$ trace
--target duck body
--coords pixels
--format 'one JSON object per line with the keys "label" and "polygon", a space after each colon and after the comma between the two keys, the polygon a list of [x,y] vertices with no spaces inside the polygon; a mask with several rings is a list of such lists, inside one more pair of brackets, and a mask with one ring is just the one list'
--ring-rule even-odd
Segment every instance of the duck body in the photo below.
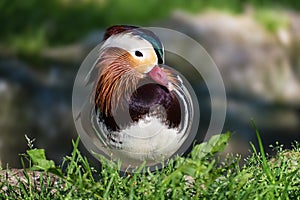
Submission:
{"label": "duck body", "polygon": [[96,77],[94,91],[91,96],[91,101],[94,106],[94,114],[98,117],[96,126],[102,140],[116,158],[121,158],[124,163],[131,164],[138,163],[145,160],[149,163],[153,162],[162,161],[171,156],[175,153],[184,141],[189,124],[188,116],[190,113],[189,102],[186,102],[186,98],[182,91],[182,81],[180,76],[169,67],[164,65],[164,57],[163,46],[156,35],[150,31],[131,26],[113,26],[106,31],[103,44],[100,48],[99,53],[99,57],[94,66]]}

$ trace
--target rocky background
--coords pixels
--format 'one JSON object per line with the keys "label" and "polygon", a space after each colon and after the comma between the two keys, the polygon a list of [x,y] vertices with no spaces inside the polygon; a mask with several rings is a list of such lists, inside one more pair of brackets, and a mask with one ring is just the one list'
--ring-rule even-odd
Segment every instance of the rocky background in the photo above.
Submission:
{"label": "rocky background", "polygon": [[[249,120],[254,119],[263,139],[266,148],[277,141],[289,148],[293,140],[300,140],[300,13],[295,10],[283,7],[270,9],[264,14],[255,6],[245,4],[241,12],[233,13],[218,9],[209,9],[189,12],[185,9],[181,10],[172,10],[167,16],[139,24],[150,26],[156,26],[170,28],[185,33],[200,43],[207,51],[213,59],[221,72],[226,89],[227,97],[227,116],[224,131],[231,131],[235,134],[226,152],[239,153],[246,157],[249,152],[249,141],[256,142],[254,130]],[[49,157],[59,163],[72,149],[71,140],[77,137],[71,110],[73,82],[80,64],[89,51],[101,41],[104,27],[99,26],[84,32],[71,42],[67,41],[59,45],[45,45],[29,54],[26,49],[18,48],[11,48],[11,43],[0,40],[0,162],[4,168],[8,162],[10,167],[20,167],[19,154],[26,150],[25,133],[30,138],[36,138],[35,146],[45,149]],[[201,94],[206,84],[201,79],[191,80]],[[208,107],[207,103],[208,95],[203,91],[200,103],[203,108]],[[200,113],[202,118],[208,120],[210,116],[209,110]],[[178,60],[169,60],[168,63],[176,63]],[[190,48],[179,46],[177,48]]]}

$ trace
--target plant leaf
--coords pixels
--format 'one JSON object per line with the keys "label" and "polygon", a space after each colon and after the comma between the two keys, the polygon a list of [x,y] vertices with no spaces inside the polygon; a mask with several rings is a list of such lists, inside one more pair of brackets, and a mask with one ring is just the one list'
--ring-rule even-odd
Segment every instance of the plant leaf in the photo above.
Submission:
{"label": "plant leaf", "polygon": [[60,168],[55,166],[55,164],[53,160],[48,160],[46,159],[45,150],[43,149],[32,149],[26,151],[32,161],[33,165],[31,168],[31,170],[39,170],[43,171],[50,172],[60,177],[64,177]]}

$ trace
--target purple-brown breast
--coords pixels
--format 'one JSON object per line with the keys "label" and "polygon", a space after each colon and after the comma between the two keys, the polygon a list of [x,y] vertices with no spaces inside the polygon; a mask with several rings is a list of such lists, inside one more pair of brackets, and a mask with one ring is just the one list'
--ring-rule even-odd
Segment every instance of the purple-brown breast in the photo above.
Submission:
{"label": "purple-brown breast", "polygon": [[[118,131],[125,128],[138,121],[144,118],[148,115],[154,116],[161,119],[162,122],[170,128],[175,128],[179,126],[181,119],[181,113],[180,104],[176,96],[173,92],[169,92],[167,88],[156,83],[148,83],[138,88],[132,95],[129,102],[128,107],[121,107],[117,109],[116,114],[117,116],[113,116],[110,114],[106,115],[100,111],[100,119],[106,126],[108,130],[114,131]],[[130,117],[126,115],[129,112]]]}
{"label": "purple-brown breast", "polygon": [[138,88],[131,98],[129,106],[129,112],[131,117],[133,121],[137,121],[142,118],[147,114],[154,115],[160,118],[164,123],[170,127],[174,128],[179,126],[181,118],[181,113],[180,104],[176,96],[173,92],[169,92],[167,88],[158,84],[154,83],[150,83],[142,86]]}

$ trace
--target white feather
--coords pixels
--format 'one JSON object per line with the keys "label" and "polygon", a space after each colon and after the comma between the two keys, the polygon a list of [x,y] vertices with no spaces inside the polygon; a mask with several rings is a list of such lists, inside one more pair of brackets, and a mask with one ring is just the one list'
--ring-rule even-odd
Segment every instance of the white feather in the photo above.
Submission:
{"label": "white feather", "polygon": [[180,132],[179,128],[170,128],[159,119],[155,117],[147,117],[138,121],[140,122],[135,123],[131,126],[113,135],[114,140],[119,142],[116,143],[111,140],[107,141],[110,145],[120,147],[113,152],[119,156],[120,156],[139,161],[149,160],[156,161],[162,161],[166,158],[169,158],[181,145],[184,140],[183,137],[184,132]]}
{"label": "white feather", "polygon": [[[146,57],[151,55],[149,54],[148,54],[146,50],[153,50],[154,53],[154,50],[152,44],[146,40],[137,35],[134,35],[130,33],[126,33],[124,34],[120,34],[114,35],[108,38],[104,43],[101,48],[101,49],[105,49],[109,47],[116,47],[121,48],[127,51],[136,59],[143,60],[148,58]],[[139,57],[135,56],[135,51],[139,51],[144,55],[143,57]],[[157,57],[156,59],[156,64],[157,62]]]}

